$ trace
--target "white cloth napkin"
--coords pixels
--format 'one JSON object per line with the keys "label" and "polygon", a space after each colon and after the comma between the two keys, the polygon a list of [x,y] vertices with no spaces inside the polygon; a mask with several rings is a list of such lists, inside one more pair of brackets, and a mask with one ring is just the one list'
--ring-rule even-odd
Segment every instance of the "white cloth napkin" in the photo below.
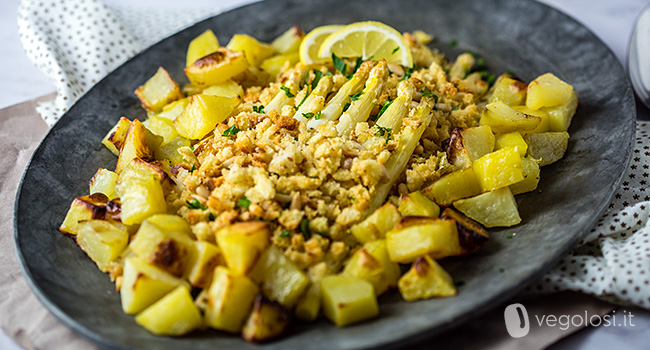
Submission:
{"label": "white cloth napkin", "polygon": [[[57,86],[57,97],[54,101],[40,104],[37,110],[50,127],[85,91],[105,75],[144,48],[199,19],[215,14],[223,10],[223,6],[209,9],[187,9],[182,12],[147,8],[109,8],[97,0],[61,0],[52,2],[37,0],[22,0],[19,8],[18,19],[20,36],[28,57]],[[566,290],[579,291],[600,297],[619,304],[631,304],[650,309],[650,186],[650,124],[639,122],[637,126],[637,136],[633,159],[628,167],[624,180],[608,210],[591,232],[572,252],[538,282],[529,288],[529,292],[542,293]]]}

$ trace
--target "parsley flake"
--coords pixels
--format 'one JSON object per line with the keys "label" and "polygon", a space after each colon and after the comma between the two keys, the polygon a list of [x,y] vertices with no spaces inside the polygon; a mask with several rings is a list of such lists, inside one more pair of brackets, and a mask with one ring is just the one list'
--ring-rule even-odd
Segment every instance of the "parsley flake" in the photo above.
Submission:
{"label": "parsley flake", "polygon": [[311,233],[309,227],[309,220],[305,218],[303,218],[300,224],[300,230],[304,237],[308,239],[311,238]]}
{"label": "parsley flake", "polygon": [[397,48],[393,49],[392,54],[394,54],[401,49],[399,48],[401,47],[395,47]]}
{"label": "parsley flake", "polygon": [[302,104],[304,103],[307,98],[309,94],[308,92],[307,92],[301,101],[297,106],[294,106],[294,109],[297,111]]}
{"label": "parsley flake", "polygon": [[386,142],[387,144],[392,134],[392,128],[383,127],[378,125],[375,126],[379,129],[378,130],[375,135],[375,136],[380,137],[386,137]]}
{"label": "parsley flake", "polygon": [[208,213],[208,217],[209,221],[214,221],[216,219],[213,213],[209,212],[211,213]]}
{"label": "parsley flake", "polygon": [[222,134],[223,137],[230,137],[234,136],[239,132],[243,130],[236,127],[238,126],[234,125],[229,128],[225,130]]}
{"label": "parsley flake", "polygon": [[363,93],[363,91],[360,91],[352,95],[350,95],[350,100],[353,101],[357,101],[359,98]]}
{"label": "parsley flake", "polygon": [[325,76],[334,76],[334,74],[328,71],[328,72],[325,73]]}
{"label": "parsley flake", "polygon": [[323,111],[319,111],[315,116],[315,120],[319,120],[321,118],[322,112]]}
{"label": "parsley flake", "polygon": [[296,95],[292,94],[289,88],[290,87],[284,86],[283,85],[280,89],[284,91],[286,96],[289,98],[291,98],[295,96]]}
{"label": "parsley flake", "polygon": [[205,210],[208,209],[195,198],[191,200],[193,201],[186,201],[187,204],[189,209],[198,209]]}
{"label": "parsley flake", "polygon": [[389,100],[391,101],[386,101],[380,110],[377,116],[379,118],[386,110],[392,103],[395,100]]}
{"label": "parsley flake", "polygon": [[307,112],[309,113],[302,113],[302,116],[307,119],[310,119],[314,117],[316,115],[312,112]]}
{"label": "parsley flake", "polygon": [[315,89],[323,74],[321,71],[315,69],[311,71],[313,72],[315,76],[311,83],[311,90],[313,91]]}
{"label": "parsley flake", "polygon": [[400,81],[406,80],[410,79],[411,76],[413,71],[414,71],[414,67],[410,67],[409,69],[408,67],[403,78],[400,79]]}
{"label": "parsley flake", "polygon": [[451,47],[455,47],[457,44],[457,40],[453,40],[449,42],[449,46]]}
{"label": "parsley flake", "polygon": [[[346,77],[349,79],[353,76],[360,67],[363,62],[363,61],[360,57],[358,58],[357,58],[355,62],[355,66],[353,72],[349,75]],[[370,59],[373,57],[369,58]]]}
{"label": "parsley flake", "polygon": [[506,270],[503,268],[499,268],[499,272],[502,273]]}
{"label": "parsley flake", "polygon": [[458,106],[456,106],[451,109],[453,110],[456,111],[454,110],[459,110],[460,107]]}
{"label": "parsley flake", "polygon": [[345,62],[333,53],[332,54],[332,59],[334,67],[337,70],[347,77],[347,66]]}
{"label": "parsley flake", "polygon": [[243,196],[238,200],[237,205],[238,207],[245,208],[249,208],[251,201],[245,196]]}
{"label": "parsley flake", "polygon": [[509,239],[513,239],[513,236],[511,235],[507,235],[506,238]]}
{"label": "parsley flake", "polygon": [[350,106],[350,104],[348,101],[344,106],[343,108],[343,112],[347,111]]}
{"label": "parsley flake", "polygon": [[288,237],[290,235],[290,231],[289,230],[285,230],[278,236],[281,238]]}
{"label": "parsley flake", "polygon": [[196,170],[196,166],[197,165],[193,164],[191,169],[190,172],[191,173],[192,173]]}
{"label": "parsley flake", "polygon": [[264,113],[264,105],[259,105],[261,106],[254,106],[252,107],[254,112],[259,113]]}

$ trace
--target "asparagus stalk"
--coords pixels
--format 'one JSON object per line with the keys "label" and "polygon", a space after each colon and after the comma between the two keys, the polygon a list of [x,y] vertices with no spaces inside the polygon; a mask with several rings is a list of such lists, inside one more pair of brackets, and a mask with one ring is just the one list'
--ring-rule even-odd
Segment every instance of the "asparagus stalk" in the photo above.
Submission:
{"label": "asparagus stalk", "polygon": [[337,131],[340,136],[348,136],[355,127],[357,123],[367,120],[373,108],[376,101],[383,89],[388,76],[388,68],[385,60],[382,60],[371,70],[366,86],[357,100],[352,102],[348,110],[342,114],[337,125]]}
{"label": "asparagus stalk", "polygon": [[[273,110],[275,110],[280,114],[283,106],[290,104],[292,104],[295,98],[295,96],[300,90],[299,86],[299,82],[308,71],[306,66],[299,66],[295,71],[291,73],[285,85],[289,90],[289,94],[287,94],[284,90],[280,90],[269,103],[265,108],[265,111],[267,114]],[[289,95],[293,95],[293,97],[289,97]]]}
{"label": "asparagus stalk", "polygon": [[405,80],[399,83],[397,97],[392,101],[390,105],[379,118],[375,124],[385,129],[395,130],[399,130],[401,126],[402,120],[407,114],[410,108],[413,97],[415,95],[416,89],[414,85],[408,80]]}
{"label": "asparagus stalk", "polygon": [[372,198],[370,206],[363,217],[365,217],[372,213],[383,204],[390,190],[394,185],[400,175],[405,169],[421,137],[431,120],[432,116],[433,100],[424,97],[414,111],[410,121],[403,129],[400,135],[398,146],[393,152],[388,160],[385,164],[389,177],[389,181],[378,185]]}
{"label": "asparagus stalk", "polygon": [[334,121],[339,118],[344,108],[345,104],[350,102],[350,96],[353,95],[362,89],[365,81],[367,80],[369,73],[374,65],[374,61],[364,61],[350,80],[345,83],[322,111],[320,118],[318,120],[312,119],[307,124],[308,128],[317,128],[319,125],[328,121]]}
{"label": "asparagus stalk", "polygon": [[[325,98],[331,89],[333,85],[332,77],[328,76],[323,76],[314,89],[300,106],[294,115],[294,118],[306,124],[310,120],[315,118],[316,114],[322,110],[325,104]],[[295,101],[299,104],[301,102]]]}

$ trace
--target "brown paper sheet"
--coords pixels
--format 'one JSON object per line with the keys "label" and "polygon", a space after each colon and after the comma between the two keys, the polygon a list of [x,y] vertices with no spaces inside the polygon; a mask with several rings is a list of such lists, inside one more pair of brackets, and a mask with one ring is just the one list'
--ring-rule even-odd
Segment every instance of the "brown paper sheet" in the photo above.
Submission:
{"label": "brown paper sheet", "polygon": [[[0,164],[4,165],[0,170],[0,199],[0,230],[0,328],[25,349],[49,349],[84,350],[97,348],[62,324],[50,313],[44,307],[30,290],[19,267],[13,241],[13,211],[15,195],[22,174],[34,150],[47,131],[47,127],[37,114],[34,108],[37,102],[53,98],[50,95],[0,110]],[[534,320],[534,315],[582,315],[586,312],[590,315],[602,315],[613,310],[612,305],[588,296],[574,293],[561,293],[520,301],[528,309],[531,327],[530,332],[527,336],[516,339],[509,336],[506,330],[503,314],[507,303],[484,315],[417,347],[419,349],[441,348],[468,349],[540,349],[548,347],[560,339],[582,328],[573,326],[565,330],[555,327],[539,327]]]}

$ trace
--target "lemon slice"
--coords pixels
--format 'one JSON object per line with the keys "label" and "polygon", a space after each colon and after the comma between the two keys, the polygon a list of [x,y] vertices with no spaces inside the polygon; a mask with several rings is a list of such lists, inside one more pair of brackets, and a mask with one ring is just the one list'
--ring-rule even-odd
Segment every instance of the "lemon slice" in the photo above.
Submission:
{"label": "lemon slice", "polygon": [[353,23],[342,28],[328,36],[321,45],[318,53],[318,57],[323,58],[331,57],[332,52],[340,57],[360,57],[365,60],[371,58],[375,60],[385,59],[389,62],[399,64],[406,67],[412,67],[412,56],[408,45],[398,31],[382,23],[374,21],[361,22]]}
{"label": "lemon slice", "polygon": [[333,33],[344,27],[343,25],[326,25],[314,29],[305,36],[302,41],[299,49],[300,61],[305,64],[309,64],[318,63],[326,61],[330,56],[324,59],[318,57],[319,48],[328,36]]}

